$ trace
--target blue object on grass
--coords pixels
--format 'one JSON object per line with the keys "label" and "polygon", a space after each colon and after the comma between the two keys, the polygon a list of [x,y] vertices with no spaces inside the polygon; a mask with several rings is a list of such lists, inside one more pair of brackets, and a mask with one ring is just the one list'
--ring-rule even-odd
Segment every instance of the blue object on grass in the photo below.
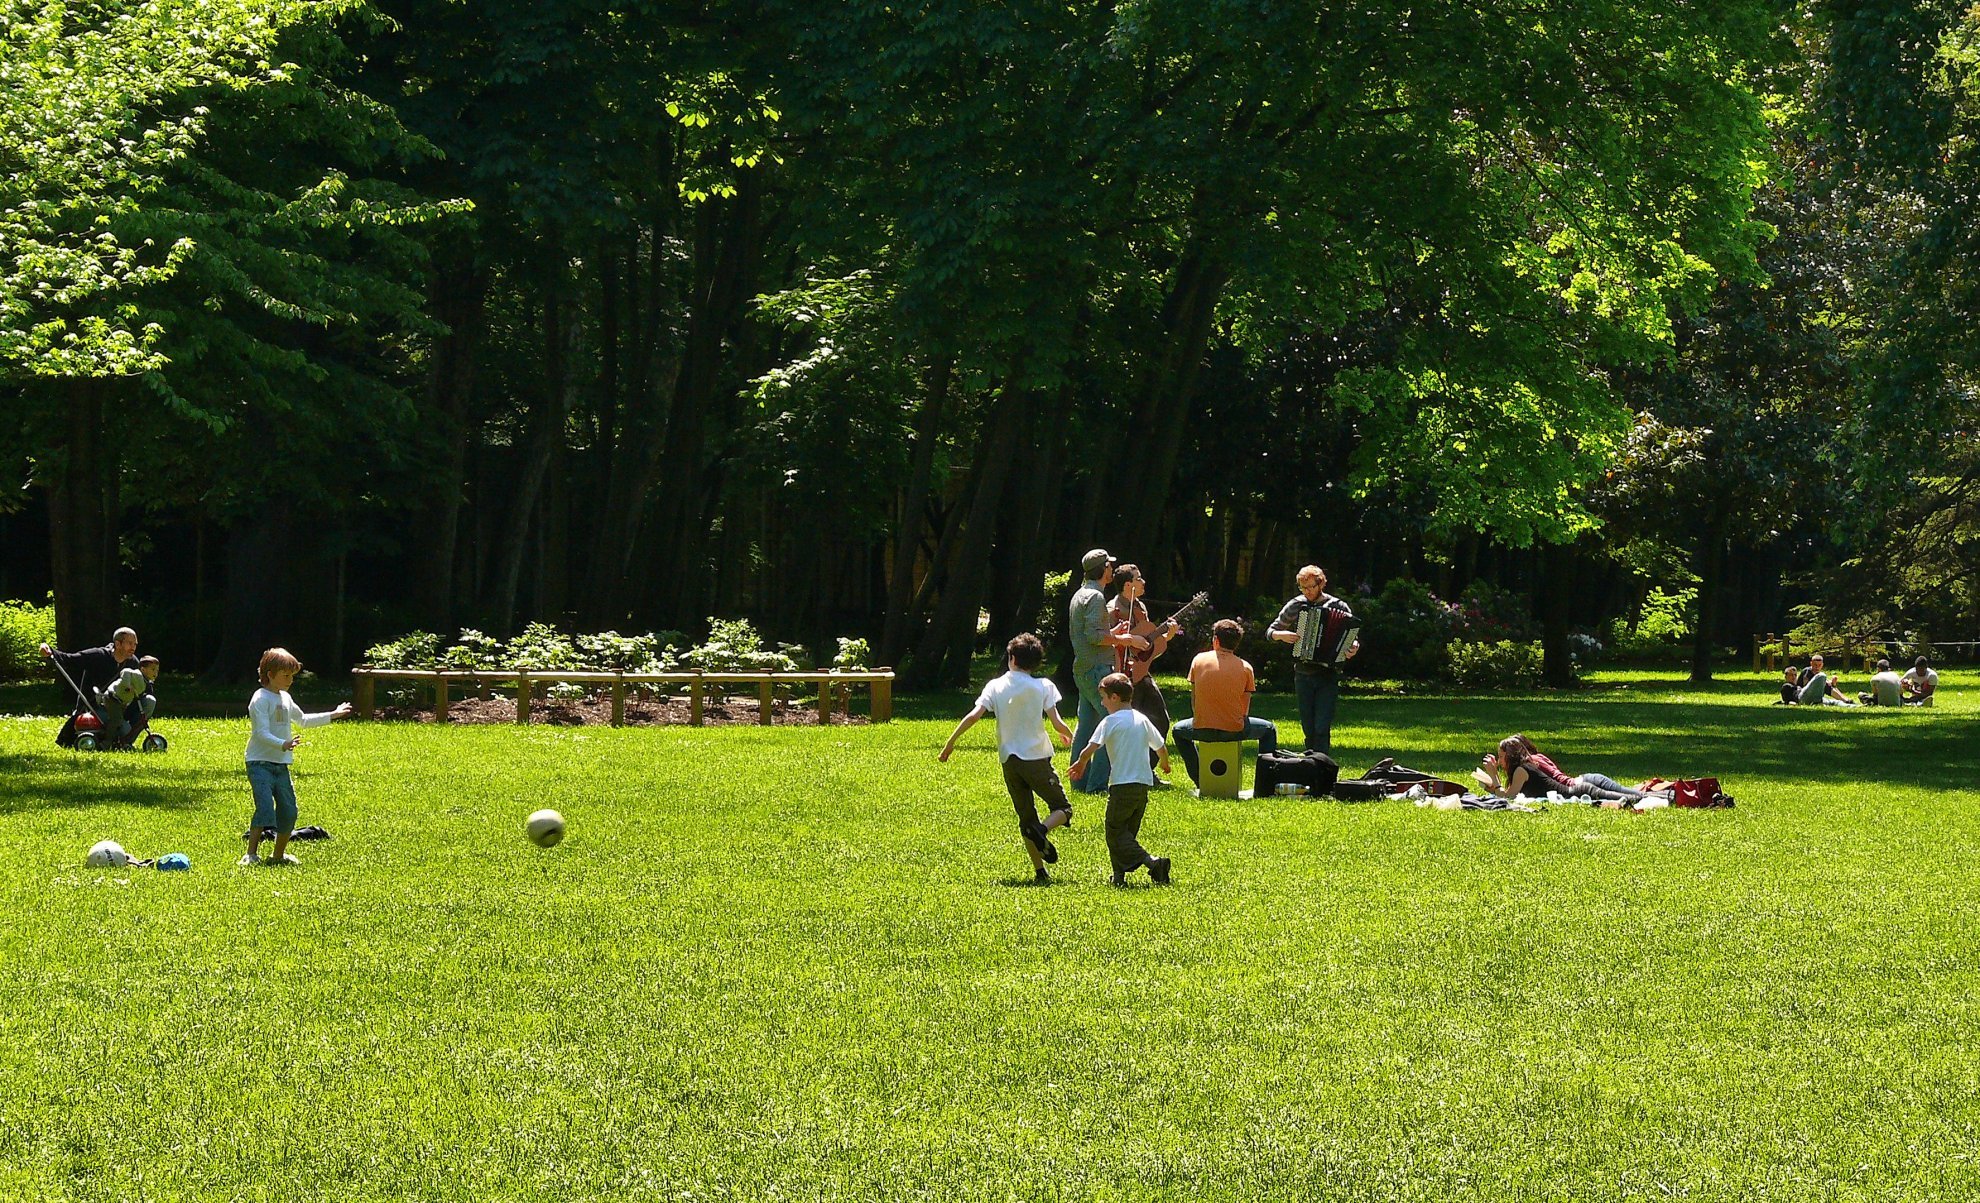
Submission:
{"label": "blue object on grass", "polygon": [[159,857],[155,866],[159,871],[185,871],[190,869],[190,862],[188,857],[183,853],[174,852],[165,854]]}

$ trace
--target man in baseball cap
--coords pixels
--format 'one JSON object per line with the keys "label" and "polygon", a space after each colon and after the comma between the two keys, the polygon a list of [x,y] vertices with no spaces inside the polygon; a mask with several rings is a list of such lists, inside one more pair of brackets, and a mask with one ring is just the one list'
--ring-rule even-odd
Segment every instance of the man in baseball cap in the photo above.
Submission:
{"label": "man in baseball cap", "polygon": [[[1104,549],[1094,548],[1080,558],[1084,580],[1071,599],[1067,628],[1074,651],[1074,670],[1078,693],[1078,719],[1072,747],[1077,751],[1084,748],[1107,711],[1102,700],[1100,681],[1114,670],[1114,647],[1125,646],[1145,648],[1147,642],[1131,635],[1114,635],[1109,621],[1104,589],[1111,581],[1115,558]],[[1097,752],[1076,788],[1088,793],[1104,793],[1108,785],[1109,767],[1104,749]]]}

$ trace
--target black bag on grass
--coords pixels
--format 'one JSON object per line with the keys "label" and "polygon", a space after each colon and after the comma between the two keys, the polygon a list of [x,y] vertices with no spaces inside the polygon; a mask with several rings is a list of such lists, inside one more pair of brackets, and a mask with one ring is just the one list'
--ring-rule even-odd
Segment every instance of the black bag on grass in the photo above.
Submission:
{"label": "black bag on grass", "polygon": [[1254,799],[1273,796],[1282,782],[1304,786],[1307,793],[1316,796],[1328,794],[1334,787],[1339,773],[1338,765],[1326,754],[1318,752],[1300,753],[1266,753],[1258,755],[1255,767]]}

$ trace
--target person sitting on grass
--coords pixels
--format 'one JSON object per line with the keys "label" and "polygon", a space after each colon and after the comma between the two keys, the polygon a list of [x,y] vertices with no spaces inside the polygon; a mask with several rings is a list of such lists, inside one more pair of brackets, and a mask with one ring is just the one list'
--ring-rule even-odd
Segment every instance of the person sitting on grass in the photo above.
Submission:
{"label": "person sitting on grass", "polygon": [[1235,654],[1245,635],[1244,627],[1233,619],[1222,619],[1213,624],[1211,649],[1195,657],[1190,666],[1192,716],[1175,724],[1170,731],[1191,780],[1200,784],[1197,742],[1238,742],[1255,738],[1260,755],[1276,752],[1278,744],[1276,726],[1267,720],[1250,717],[1247,710],[1256,686],[1252,665]]}
{"label": "person sitting on grass", "polygon": [[1922,655],[1916,658],[1915,665],[1900,678],[1903,705],[1934,706],[1933,700],[1938,682],[1938,673],[1931,668],[1928,657]]}
{"label": "person sitting on grass", "polygon": [[1779,691],[1779,696],[1775,704],[1799,705],[1800,687],[1797,671],[1791,664],[1783,668],[1783,681]]}
{"label": "person sitting on grass", "polygon": [[1125,886],[1127,874],[1146,866],[1153,882],[1164,885],[1170,882],[1171,863],[1168,858],[1151,856],[1137,841],[1154,778],[1145,753],[1156,752],[1159,771],[1169,775],[1170,763],[1166,740],[1145,715],[1132,708],[1133,684],[1125,674],[1112,673],[1101,681],[1102,701],[1108,712],[1070,770],[1071,779],[1080,781],[1097,751],[1103,748],[1111,766],[1105,826],[1114,886]]}
{"label": "person sitting on grass", "polygon": [[1861,704],[1891,707],[1901,705],[1902,681],[1898,674],[1894,672],[1888,659],[1880,659],[1877,663],[1877,671],[1870,680],[1871,690],[1858,694]]}
{"label": "person sitting on grass", "polygon": [[1806,706],[1812,705],[1855,706],[1857,703],[1842,693],[1835,677],[1826,672],[1824,657],[1818,653],[1810,656],[1808,667],[1797,677],[1800,689],[1798,704]]}
{"label": "person sitting on grass", "polygon": [[1551,793],[1566,797],[1585,798],[1598,805],[1632,805],[1650,796],[1644,792],[1628,788],[1602,774],[1594,773],[1569,777],[1524,734],[1515,734],[1499,741],[1497,753],[1482,757],[1478,780],[1495,794],[1509,799],[1518,797],[1545,798]]}
{"label": "person sitting on grass", "polygon": [[259,848],[266,832],[272,828],[275,842],[269,865],[293,865],[299,862],[286,850],[299,812],[289,770],[295,748],[302,742],[292,729],[323,726],[352,712],[348,702],[328,712],[306,714],[287,693],[302,665],[284,648],[268,648],[260,659],[258,673],[261,686],[251,698],[249,709],[251,729],[244,759],[254,801],[254,816],[245,836],[248,846],[240,865],[260,865]]}
{"label": "person sitting on grass", "polygon": [[[1003,779],[1015,809],[1019,829],[1033,864],[1036,883],[1050,882],[1045,864],[1057,862],[1058,853],[1047,837],[1050,830],[1070,824],[1073,811],[1053,765],[1053,748],[1045,726],[1049,722],[1064,746],[1071,746],[1072,734],[1056,709],[1063,698],[1052,680],[1035,675],[1045,658],[1042,642],[1032,633],[1023,633],[1010,640],[1007,646],[1007,672],[987,683],[972,708],[955,727],[937,758],[946,764],[961,736],[986,714],[995,716]],[[1048,816],[1040,822],[1033,794],[1047,800]]]}

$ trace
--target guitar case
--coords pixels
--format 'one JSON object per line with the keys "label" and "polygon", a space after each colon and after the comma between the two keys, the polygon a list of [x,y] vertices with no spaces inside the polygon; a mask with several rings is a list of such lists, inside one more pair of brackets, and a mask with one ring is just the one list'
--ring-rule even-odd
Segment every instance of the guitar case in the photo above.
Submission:
{"label": "guitar case", "polygon": [[1289,753],[1276,752],[1260,754],[1255,763],[1253,797],[1261,799],[1276,794],[1279,783],[1290,783],[1305,786],[1308,796],[1325,796],[1334,790],[1340,772],[1337,763],[1330,757],[1321,752]]}

